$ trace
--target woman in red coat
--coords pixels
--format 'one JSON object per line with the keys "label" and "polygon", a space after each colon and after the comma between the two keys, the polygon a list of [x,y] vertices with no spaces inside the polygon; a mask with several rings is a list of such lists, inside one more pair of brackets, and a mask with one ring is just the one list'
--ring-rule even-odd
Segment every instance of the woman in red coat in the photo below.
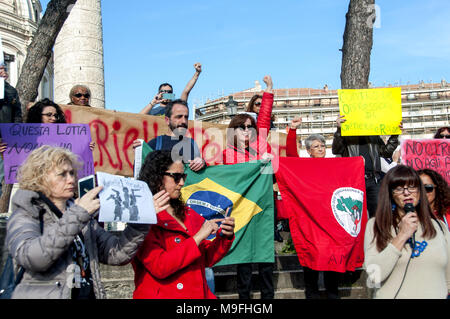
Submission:
{"label": "woman in red coat", "polygon": [[[207,285],[205,274],[205,267],[211,267],[225,256],[231,246],[234,239],[234,219],[229,217],[223,219],[220,228],[217,224],[218,220],[206,220],[179,200],[186,176],[183,163],[179,161],[173,161],[169,151],[154,151],[147,156],[140,173],[139,179],[145,181],[155,196],[155,208],[164,207],[164,210],[157,214],[158,221],[157,225],[153,225],[132,263],[135,273],[135,290],[132,298],[139,299],[145,298],[170,299],[193,299],[216,298]],[[216,238],[211,241],[205,239],[211,234],[216,234]],[[166,192],[159,193],[162,189]]]}

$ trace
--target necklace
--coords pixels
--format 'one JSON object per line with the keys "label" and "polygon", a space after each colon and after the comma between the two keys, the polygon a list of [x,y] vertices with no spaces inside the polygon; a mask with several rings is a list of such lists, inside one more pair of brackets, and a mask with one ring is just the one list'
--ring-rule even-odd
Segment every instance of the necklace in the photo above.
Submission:
{"label": "necklace", "polygon": [[411,258],[419,257],[422,252],[424,251],[428,244],[424,239],[422,242],[416,241],[414,247],[411,238],[407,240],[407,242],[410,246],[412,250]]}

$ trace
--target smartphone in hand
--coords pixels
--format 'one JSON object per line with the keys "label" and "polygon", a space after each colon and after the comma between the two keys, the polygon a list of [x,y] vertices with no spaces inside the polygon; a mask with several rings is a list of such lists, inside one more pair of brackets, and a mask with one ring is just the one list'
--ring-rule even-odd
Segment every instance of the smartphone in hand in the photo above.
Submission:
{"label": "smartphone in hand", "polygon": [[79,198],[80,198],[84,195],[90,190],[96,187],[97,183],[96,182],[96,176],[94,175],[89,175],[78,180],[78,190]]}

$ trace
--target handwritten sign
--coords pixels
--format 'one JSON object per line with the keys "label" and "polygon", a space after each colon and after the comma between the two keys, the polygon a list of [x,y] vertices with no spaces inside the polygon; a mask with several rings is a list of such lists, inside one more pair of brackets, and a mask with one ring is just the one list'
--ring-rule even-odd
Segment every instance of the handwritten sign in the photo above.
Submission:
{"label": "handwritten sign", "polygon": [[402,120],[401,95],[401,88],[383,88],[379,89],[364,89],[356,90],[348,89],[338,90],[338,94],[340,115],[345,115],[346,122],[342,123],[341,130],[343,136],[357,136],[380,135],[400,135],[401,131],[399,125]]}
{"label": "handwritten sign", "polygon": [[89,147],[91,137],[89,125],[85,124],[57,124],[9,123],[0,125],[2,141],[7,144],[7,148],[3,155],[4,155],[5,180],[7,184],[12,184],[17,182],[16,177],[19,166],[23,163],[31,152],[35,149],[43,145],[48,145],[61,147],[69,150],[79,156],[79,160],[83,162],[83,167],[78,172],[78,177],[81,178],[89,175],[94,174],[94,165],[92,152]]}
{"label": "handwritten sign", "polygon": [[442,175],[450,185],[450,140],[444,139],[408,139],[401,142],[402,163],[417,170],[424,169],[430,169],[435,171]]}

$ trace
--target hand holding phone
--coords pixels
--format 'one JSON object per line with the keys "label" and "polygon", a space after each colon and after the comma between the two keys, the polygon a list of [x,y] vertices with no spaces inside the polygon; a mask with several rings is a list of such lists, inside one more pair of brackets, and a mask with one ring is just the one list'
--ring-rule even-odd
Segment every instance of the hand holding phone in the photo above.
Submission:
{"label": "hand holding phone", "polygon": [[90,175],[88,176],[87,176],[78,180],[78,197],[80,198],[90,190],[94,188],[97,185],[96,180],[96,176],[94,175]]}

